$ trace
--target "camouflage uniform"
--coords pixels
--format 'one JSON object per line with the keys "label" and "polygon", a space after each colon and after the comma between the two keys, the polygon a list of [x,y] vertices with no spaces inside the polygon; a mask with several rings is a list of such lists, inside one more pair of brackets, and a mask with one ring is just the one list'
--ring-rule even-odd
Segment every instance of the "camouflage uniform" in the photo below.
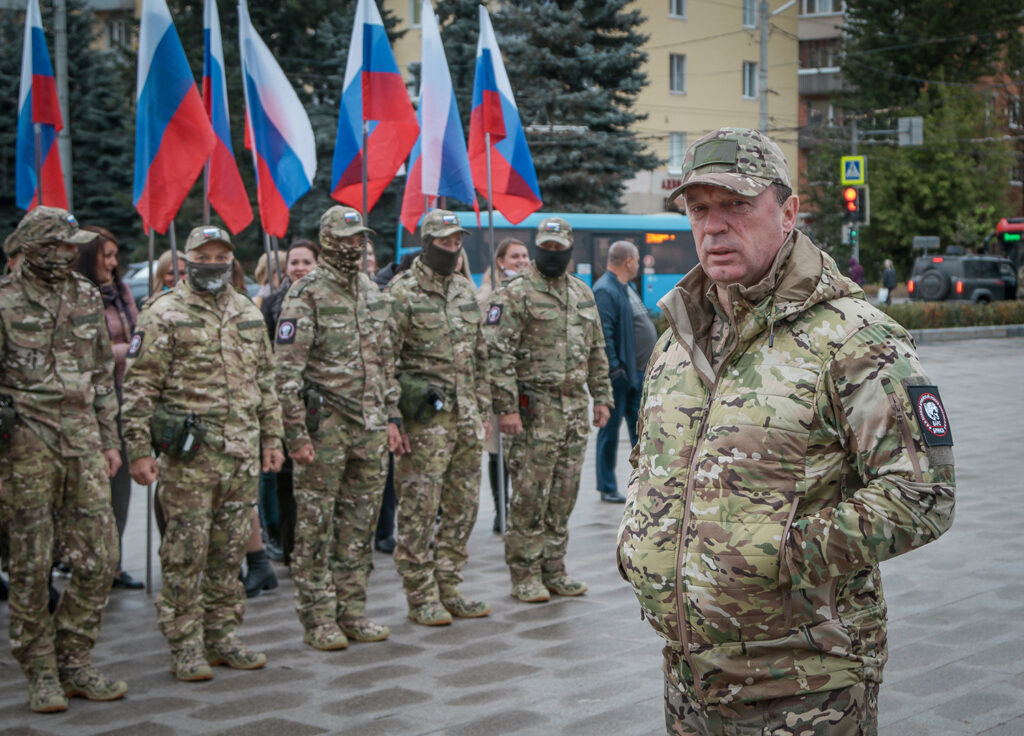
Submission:
{"label": "camouflage uniform", "polygon": [[[215,293],[197,291],[185,277],[175,287],[151,300],[143,310],[129,349],[122,413],[129,462],[152,455],[150,419],[157,407],[179,414],[195,413],[208,430],[195,459],[185,462],[163,454],[158,458],[159,496],[167,521],[160,550],[163,585],[156,602],[158,624],[174,652],[192,651],[231,640],[244,612],[244,590],[238,575],[251,527],[251,506],[256,500],[261,449],[280,449],[282,433],[280,406],[276,397],[273,356],[261,313],[248,298],[228,286]],[[229,243],[228,235],[217,228],[198,228],[190,235],[186,251],[209,241]],[[204,230],[216,233],[205,240],[197,234]]]}
{"label": "camouflage uniform", "polygon": [[507,460],[513,491],[505,540],[505,554],[514,588],[543,583],[558,593],[558,581],[567,579],[564,560],[568,541],[568,520],[576,501],[589,428],[587,387],[595,405],[613,406],[608,364],[600,318],[592,292],[581,280],[566,274],[554,279],[542,275],[533,262],[495,295],[487,312],[486,328],[495,410],[498,415],[519,413],[524,431],[510,440]]}
{"label": "camouflage uniform", "polygon": [[[102,450],[120,447],[116,423],[118,404],[114,390],[113,359],[99,291],[85,278],[72,270],[57,278],[42,277],[31,263],[42,243],[57,241],[71,244],[90,241],[95,235],[79,231],[75,220],[64,210],[38,206],[24,218],[15,234],[25,248],[26,262],[15,272],[0,279],[0,393],[10,398],[17,413],[8,449],[0,451],[0,517],[9,534],[10,638],[13,653],[30,682],[71,669],[89,667],[91,650],[99,632],[117,556],[116,529],[109,500],[109,482]],[[74,572],[52,619],[47,612],[49,578],[56,540],[61,558]]]}
{"label": "camouflage uniform", "polygon": [[[387,421],[397,416],[398,386],[394,377],[389,298],[358,268],[358,257],[336,267],[327,259],[292,287],[283,303],[277,331],[278,389],[284,415],[286,443],[290,453],[312,443],[316,458],[310,465],[295,464],[295,493],[298,513],[295,550],[291,567],[299,617],[306,630],[336,624],[358,639],[362,634],[353,624],[365,620],[366,589],[372,565],[372,543],[387,472]],[[326,258],[331,247],[328,237],[345,237],[367,232],[357,211],[335,205],[321,219],[321,240]],[[323,399],[312,431],[307,430],[305,398],[310,390]]]}
{"label": "camouflage uniform", "polygon": [[721,307],[716,284],[698,267],[659,303],[671,326],[658,340],[647,371],[628,499],[618,538],[619,569],[635,590],[644,616],[668,644],[664,650],[667,731],[672,734],[743,733],[742,724],[758,723],[756,734],[773,718],[785,717],[772,733],[798,734],[875,733],[876,691],[887,658],[885,612],[878,563],[934,540],[952,524],[954,500],[952,439],[936,388],[930,387],[908,332],[866,302],[862,291],[801,233],[787,237],[765,277],[753,286],[728,285],[731,315]]}
{"label": "camouflage uniform", "polygon": [[[482,443],[484,438],[483,423],[489,415],[490,395],[480,311],[476,301],[473,284],[458,274],[443,276],[424,264],[422,254],[409,269],[395,278],[390,287],[393,304],[397,374],[424,379],[442,396],[443,408],[421,418],[403,415],[403,426],[411,444],[411,451],[396,458],[395,476],[398,501],[397,517],[398,535],[394,556],[411,610],[439,599],[439,593],[459,585],[468,556],[467,543],[478,513]],[[435,533],[435,520],[440,508],[444,511]],[[431,220],[424,220],[423,229],[426,233]],[[456,219],[455,231],[461,230]],[[438,216],[436,210],[427,216]]]}

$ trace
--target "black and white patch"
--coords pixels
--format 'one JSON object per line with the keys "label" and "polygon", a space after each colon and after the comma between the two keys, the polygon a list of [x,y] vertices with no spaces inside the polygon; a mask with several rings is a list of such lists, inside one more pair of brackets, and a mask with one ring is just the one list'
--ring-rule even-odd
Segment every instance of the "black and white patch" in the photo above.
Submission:
{"label": "black and white patch", "polygon": [[127,357],[132,358],[137,357],[142,347],[144,338],[144,332],[140,331],[136,331],[132,336],[127,353]]}
{"label": "black and white patch", "polygon": [[279,322],[276,340],[277,344],[288,344],[293,343],[297,332],[296,323],[296,319],[284,319]]}
{"label": "black and white patch", "polygon": [[914,412],[922,432],[923,440],[927,446],[953,446],[953,441],[949,421],[936,386],[924,385],[913,385],[907,386],[907,390],[914,407]]}
{"label": "black and white patch", "polygon": [[487,313],[486,322],[487,325],[495,325],[499,323],[502,313],[502,305],[498,304],[491,304]]}

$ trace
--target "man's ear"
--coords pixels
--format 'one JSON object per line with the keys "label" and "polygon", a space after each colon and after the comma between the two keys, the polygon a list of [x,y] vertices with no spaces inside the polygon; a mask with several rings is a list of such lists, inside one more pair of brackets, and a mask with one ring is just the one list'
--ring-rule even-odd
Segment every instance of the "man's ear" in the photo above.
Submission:
{"label": "man's ear", "polygon": [[787,235],[795,228],[797,216],[799,209],[799,199],[797,195],[793,194],[782,204],[782,228]]}

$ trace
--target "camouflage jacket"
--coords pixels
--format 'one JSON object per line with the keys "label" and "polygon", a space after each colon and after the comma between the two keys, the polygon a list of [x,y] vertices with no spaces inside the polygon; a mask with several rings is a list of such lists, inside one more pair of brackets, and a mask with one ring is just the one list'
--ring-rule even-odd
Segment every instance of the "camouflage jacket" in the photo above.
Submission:
{"label": "camouflage jacket", "polygon": [[571,400],[585,401],[584,385],[588,387],[595,404],[613,405],[608,363],[600,318],[592,292],[582,281],[570,275],[548,280],[532,262],[523,272],[514,277],[491,299],[487,314],[485,331],[488,341],[495,414],[502,415],[519,411],[519,381],[530,391],[563,396]]}
{"label": "camouflage jacket", "polygon": [[51,450],[64,457],[75,457],[121,446],[117,429],[118,400],[114,390],[113,357],[100,294],[93,284],[78,273],[56,283],[42,283],[26,271],[19,271],[0,278],[0,393],[11,396],[18,416]]}
{"label": "camouflage jacket", "polygon": [[212,449],[240,458],[257,458],[261,448],[279,448],[283,432],[280,406],[275,391],[275,366],[262,315],[249,298],[227,287],[215,296],[192,291],[188,279],[182,279],[176,287],[153,298],[143,309],[129,348],[122,415],[129,462],[151,454],[149,420],[158,404],[174,413],[195,413],[209,429],[205,441]]}
{"label": "camouflage jacket", "polygon": [[750,288],[729,287],[734,316],[717,373],[709,359],[714,287],[698,267],[660,301],[671,327],[660,338],[647,370],[628,498],[618,537],[619,570],[634,588],[644,615],[669,644],[665,660],[694,700],[707,703],[770,699],[845,687],[866,679],[879,681],[886,658],[886,612],[877,563],[933,541],[952,524],[954,500],[953,448],[926,444],[910,393],[927,381],[908,333],[864,300],[862,291],[801,233],[785,243],[766,279]]}
{"label": "camouflage jacket", "polygon": [[337,411],[348,421],[368,430],[383,430],[389,418],[399,416],[397,406],[399,391],[394,375],[394,360],[390,322],[390,300],[366,274],[359,273],[356,279],[347,279],[329,265],[321,264],[316,269],[292,286],[283,302],[277,329],[276,352],[278,366],[277,387],[283,411],[287,446],[291,452],[311,442],[305,423],[304,389],[313,388],[323,396],[329,411]]}
{"label": "camouflage jacket", "polygon": [[409,269],[399,274],[391,283],[389,291],[392,298],[395,335],[396,375],[407,373],[427,379],[429,383],[444,391],[449,407],[453,401],[459,419],[480,425],[489,417],[490,389],[487,371],[486,350],[481,328],[481,316],[472,283],[457,274],[445,278],[437,274],[417,258]]}

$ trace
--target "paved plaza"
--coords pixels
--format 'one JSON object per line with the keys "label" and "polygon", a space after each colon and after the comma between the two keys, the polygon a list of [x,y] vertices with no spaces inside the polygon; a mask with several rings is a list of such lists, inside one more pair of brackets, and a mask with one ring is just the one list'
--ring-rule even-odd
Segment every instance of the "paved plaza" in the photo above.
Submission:
{"label": "paved plaza", "polygon": [[[471,542],[464,591],[492,603],[493,615],[440,628],[419,627],[408,621],[402,588],[390,557],[376,552],[369,596],[369,615],[393,629],[389,641],[358,645],[341,652],[318,652],[302,644],[287,568],[276,566],[282,586],[251,601],[240,634],[269,655],[267,668],[253,673],[216,668],[213,682],[181,684],[170,675],[167,645],[156,629],[152,599],[143,592],[113,591],[94,661],[111,675],[128,680],[130,691],[123,701],[97,704],[74,698],[66,714],[34,715],[27,710],[25,682],[9,651],[7,604],[0,607],[0,734],[164,734],[311,736],[315,734],[490,736],[500,734],[645,736],[663,733],[660,640],[640,617],[638,603],[615,569],[615,535],[622,507],[601,502],[594,489],[593,446],[591,439],[578,503],[571,522],[570,571],[591,585],[584,597],[528,606],[511,598],[500,538],[491,532],[492,505],[488,488],[482,488],[481,514]],[[890,616],[890,658],[880,696],[880,731],[887,736],[984,734],[988,736],[1022,736],[1024,726],[1024,338],[946,342],[922,347],[924,365],[940,388],[950,417],[956,446],[958,493],[956,523],[937,543],[882,565]],[[145,578],[145,490],[136,487],[125,540],[125,568],[137,578]],[[620,442],[620,477],[625,477],[627,443]],[[153,585],[160,586],[155,552]]]}

